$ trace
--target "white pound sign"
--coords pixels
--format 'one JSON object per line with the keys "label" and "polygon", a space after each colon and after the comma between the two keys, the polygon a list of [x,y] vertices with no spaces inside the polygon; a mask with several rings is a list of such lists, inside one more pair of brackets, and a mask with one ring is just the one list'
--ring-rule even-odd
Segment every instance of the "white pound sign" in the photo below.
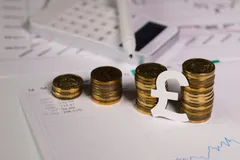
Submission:
{"label": "white pound sign", "polygon": [[177,101],[178,99],[178,93],[166,91],[166,87],[165,84],[167,80],[171,79],[175,79],[179,82],[180,86],[188,86],[189,84],[186,78],[182,73],[175,71],[164,71],[157,77],[156,84],[156,90],[151,90],[151,96],[156,97],[159,99],[157,104],[151,111],[153,117],[162,117],[176,121],[185,122],[189,121],[189,120],[186,114],[182,114],[174,112],[171,111],[166,109],[168,100],[173,100]]}

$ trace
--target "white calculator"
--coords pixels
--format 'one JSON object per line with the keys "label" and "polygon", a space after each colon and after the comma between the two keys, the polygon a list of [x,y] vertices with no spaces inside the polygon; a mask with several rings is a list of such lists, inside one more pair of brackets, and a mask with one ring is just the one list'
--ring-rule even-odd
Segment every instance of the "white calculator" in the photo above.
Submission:
{"label": "white calculator", "polygon": [[44,38],[51,39],[63,44],[75,47],[80,47],[90,51],[110,58],[127,62],[133,64],[139,64],[145,62],[153,62],[156,60],[178,40],[178,28],[174,27],[170,27],[150,19],[150,18],[136,11],[132,11],[132,18],[136,41],[136,47],[135,54],[132,58],[126,53],[122,47],[121,42],[117,9],[115,6],[114,0],[110,1],[106,0],[52,0],[47,4],[45,8],[35,14],[30,18],[31,26],[31,32],[44,37]]}

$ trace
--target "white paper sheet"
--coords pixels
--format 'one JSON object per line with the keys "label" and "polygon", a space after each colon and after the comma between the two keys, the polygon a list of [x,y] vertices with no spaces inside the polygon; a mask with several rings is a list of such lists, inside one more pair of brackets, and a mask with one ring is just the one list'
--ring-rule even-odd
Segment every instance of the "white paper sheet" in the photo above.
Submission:
{"label": "white paper sheet", "polygon": [[[211,119],[207,123],[201,124],[186,124],[178,123],[164,119],[154,118],[142,114],[136,111],[133,106],[134,94],[131,87],[125,87],[126,93],[120,103],[110,107],[101,107],[91,102],[87,92],[83,92],[80,98],[70,101],[62,102],[53,97],[49,92],[49,85],[51,81],[57,74],[51,75],[42,75],[22,77],[18,84],[21,88],[20,101],[29,121],[44,157],[49,160],[63,160],[70,159],[74,160],[83,159],[103,159],[107,160],[114,159],[118,160],[123,159],[133,159],[146,160],[144,159],[187,160],[203,159],[210,160],[223,160],[228,159],[233,156],[236,160],[240,158],[238,154],[240,146],[238,122],[239,102],[235,97],[237,97],[238,87],[233,88],[238,84],[238,75],[234,75],[232,70],[228,75],[227,73],[231,67],[226,67],[226,64],[219,64],[217,67],[215,89],[215,97],[214,108]],[[125,74],[124,78],[125,86],[134,86],[134,79],[131,74]],[[88,79],[89,75],[82,71],[79,75],[83,76],[84,80]],[[236,95],[232,99],[225,91],[229,92]],[[224,83],[228,83],[229,89],[226,90]],[[239,66],[236,62],[232,67]],[[229,76],[230,80],[226,78],[225,75]]]}
{"label": "white paper sheet", "polygon": [[[30,75],[18,80],[18,86],[21,87],[19,96],[21,103],[31,127],[34,136],[40,149],[40,153],[48,160],[86,159],[90,160],[101,159],[107,160],[130,159],[174,160],[193,160],[197,159],[212,160],[224,160],[228,159],[237,160],[240,158],[238,154],[239,150],[240,132],[238,128],[239,116],[238,86],[239,84],[237,70],[239,66],[237,62],[231,67],[227,67],[231,64],[217,65],[217,78],[215,91],[216,93],[214,109],[211,120],[205,124],[194,125],[192,124],[181,124],[163,119],[157,119],[140,114],[133,108],[134,92],[129,89],[120,103],[112,107],[104,108],[94,104],[89,99],[88,94],[84,92],[80,98],[74,101],[76,107],[61,107],[60,101],[53,98],[49,92],[45,87],[48,86],[56,74],[41,75],[40,72],[46,72],[55,71],[70,72],[72,68],[84,68],[84,61],[92,62],[85,78],[89,77],[89,73],[93,66],[108,64],[113,64],[108,61],[90,61],[91,57],[79,60],[76,58],[74,64],[68,65],[71,61],[63,56],[79,54],[81,50],[72,49],[67,46],[51,43],[44,44],[35,39],[33,42],[33,50],[17,52],[7,52],[7,58],[12,57],[23,60],[17,63],[13,62],[9,63],[0,69],[5,74],[3,75],[29,73]],[[195,41],[186,48],[185,45],[190,37],[184,37],[183,41],[176,45],[163,60],[165,60],[167,66],[172,64],[171,58],[175,58],[173,62],[181,63],[187,58],[198,56],[210,59],[223,58],[231,58],[238,57],[238,40],[233,44],[228,37],[223,43],[231,42],[230,45],[211,45],[210,40],[203,45],[200,41]],[[124,80],[132,85],[133,79],[130,73],[124,73],[130,77]],[[49,58],[54,57],[60,53],[61,58],[53,61]],[[61,108],[58,115],[50,109],[57,109]],[[195,20],[188,23],[184,22],[180,24],[195,24]],[[30,68],[34,68],[35,73],[40,75],[33,75]],[[46,107],[49,103],[57,105],[48,108]],[[86,51],[80,53],[86,56],[89,55]],[[29,89],[34,89],[35,93],[32,92],[28,93]],[[206,42],[209,35],[204,35],[204,37]],[[236,20],[234,16],[229,21]],[[130,68],[124,68],[129,72]],[[30,63],[31,60],[37,64]],[[169,108],[173,105],[175,104],[170,104]]]}

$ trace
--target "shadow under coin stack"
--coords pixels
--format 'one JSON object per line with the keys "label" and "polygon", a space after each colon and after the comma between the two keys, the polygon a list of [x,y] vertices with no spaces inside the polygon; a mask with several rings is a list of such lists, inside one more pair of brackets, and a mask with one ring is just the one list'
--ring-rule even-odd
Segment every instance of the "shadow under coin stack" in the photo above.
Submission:
{"label": "shadow under coin stack", "polygon": [[112,105],[120,101],[120,100],[122,96],[122,73],[119,69],[109,66],[103,66],[105,67],[101,67],[94,69],[91,73],[91,97],[92,101],[98,104],[103,105]]}
{"label": "shadow under coin stack", "polygon": [[158,98],[152,97],[151,95],[151,91],[152,89],[156,89],[156,80],[159,75],[160,74],[165,71],[167,71],[167,68],[164,66],[160,64],[156,63],[147,63],[139,65],[136,69],[135,78],[135,79],[137,94],[136,104],[136,108],[140,113],[151,115],[151,109],[155,107],[158,102]]}
{"label": "shadow under coin stack", "polygon": [[182,68],[183,66],[183,73],[186,77],[188,80],[189,84],[190,85],[186,87],[182,87],[182,103],[181,108],[182,112],[186,113],[188,117],[190,122],[195,123],[202,123],[210,119],[212,111],[214,99],[214,89],[215,69],[215,65],[210,61],[204,59],[196,58],[194,59],[190,59],[184,62]]}
{"label": "shadow under coin stack", "polygon": [[65,100],[72,99],[76,98],[80,96],[82,92],[83,80],[82,78],[76,75],[70,74],[64,74],[66,75],[61,75],[55,78],[52,83],[52,93],[56,98]]}

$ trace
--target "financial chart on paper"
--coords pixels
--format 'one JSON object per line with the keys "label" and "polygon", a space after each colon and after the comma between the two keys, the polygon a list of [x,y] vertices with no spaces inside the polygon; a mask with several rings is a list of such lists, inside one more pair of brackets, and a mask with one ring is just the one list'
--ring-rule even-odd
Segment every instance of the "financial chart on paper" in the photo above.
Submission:
{"label": "financial chart on paper", "polygon": [[192,7],[203,10],[210,11],[211,11],[217,14],[221,14],[220,13],[225,11],[234,9],[238,4],[239,6],[239,0],[208,0],[181,0],[187,5],[192,5]]}
{"label": "financial chart on paper", "polygon": [[71,46],[67,46],[61,45],[50,40],[45,40],[40,37],[35,36],[30,34],[27,30],[27,24],[25,23],[28,16],[35,11],[41,7],[45,1],[41,0],[37,1],[19,0],[0,0],[0,45],[0,59],[9,60],[29,58],[33,58],[52,57],[68,55],[79,55],[82,49],[80,48],[72,48]]}
{"label": "financial chart on paper", "polygon": [[[82,52],[82,48],[72,48],[71,46],[67,46],[61,45],[50,40],[44,40],[39,37],[35,37],[29,34],[26,30],[22,25],[29,13],[31,11],[38,8],[43,5],[44,0],[34,1],[34,6],[28,2],[33,2],[32,0],[29,1],[25,0],[0,0],[0,10],[1,14],[0,19],[0,43],[1,41],[0,49],[1,53],[0,55],[0,59],[12,59],[37,58],[73,55],[78,55]],[[206,35],[196,35],[191,35],[186,43],[186,46],[191,47],[189,46],[195,47],[194,43],[200,40],[202,45],[215,43],[215,44],[231,42],[231,39],[237,43],[239,42],[240,36],[235,33],[240,31],[239,27],[235,28],[234,24],[224,24],[225,29],[227,28],[228,30],[221,30],[221,34],[217,33],[210,33]],[[197,9],[204,11],[210,11],[219,14],[229,10],[233,9],[238,6],[240,1],[238,0],[182,0],[182,2],[191,7]],[[212,32],[212,29],[219,29],[214,24],[209,26],[205,26],[202,28]],[[214,39],[221,39],[217,41]],[[182,36],[185,38],[186,35]],[[234,34],[231,33],[234,32]]]}
{"label": "financial chart on paper", "polygon": [[[239,0],[181,0],[179,1],[185,4],[185,5],[189,5],[197,9],[209,11],[211,10],[211,11],[216,13],[220,13],[224,11],[234,9],[238,4],[239,6]],[[133,0],[136,4],[142,4],[140,5],[149,4],[168,2],[167,0]],[[180,2],[177,0],[170,0],[170,2],[173,1]]]}
{"label": "financial chart on paper", "polygon": [[18,52],[21,52],[28,49],[30,44],[29,34],[24,30],[22,25],[25,20],[27,16],[27,5],[26,0],[1,0],[0,7],[1,16],[0,17],[0,29],[1,27],[0,36],[0,43],[1,41],[0,49],[2,54],[0,56],[1,59],[7,59],[16,58]]}
{"label": "financial chart on paper", "polygon": [[[25,109],[30,109],[29,113],[34,112],[45,125],[41,127],[44,131],[47,128],[48,133],[46,135],[49,143],[55,145],[60,157],[68,157],[71,159],[76,160],[80,157],[88,158],[90,155],[83,151],[78,149],[94,142],[94,146],[93,155],[101,157],[106,154],[107,159],[112,159],[109,153],[115,152],[114,156],[125,156],[130,154],[135,157],[132,159],[137,159],[142,160],[148,158],[155,160],[161,159],[168,160],[225,160],[231,158],[231,160],[238,160],[240,156],[238,152],[240,148],[239,134],[239,130],[237,126],[230,123],[236,115],[231,117],[227,114],[230,106],[226,107],[219,104],[223,102],[217,101],[213,116],[209,123],[196,125],[173,123],[169,121],[165,121],[160,119],[153,119],[136,114],[134,108],[131,108],[128,100],[122,100],[120,105],[113,107],[113,112],[104,110],[96,112],[96,106],[89,100],[87,96],[83,95],[78,99],[71,101],[64,101],[69,103],[64,104],[54,98],[47,91],[49,80],[55,77],[55,75],[36,75],[39,77],[38,82],[33,81],[28,77],[23,77],[23,81],[26,85],[22,85],[23,89],[21,96],[22,104]],[[107,151],[101,143],[105,136],[108,140],[110,137],[112,141],[104,141],[108,146],[112,146],[117,143],[116,150],[111,147]],[[67,136],[61,131],[71,131],[71,135],[87,135],[89,139],[84,136]],[[123,110],[125,115],[124,119],[127,120],[127,123],[118,120],[122,118]],[[99,134],[97,138],[94,134],[88,135],[94,131]],[[90,127],[85,128],[90,120],[92,122]],[[42,147],[43,154],[49,148]],[[105,129],[102,133],[97,126]],[[77,73],[85,78],[85,73]],[[73,152],[63,152],[67,148]],[[128,74],[123,80],[130,78]],[[231,86],[237,83],[236,79]],[[131,145],[126,145],[126,142],[130,142]],[[108,123],[110,117],[112,123]],[[118,124],[128,124],[124,126]],[[136,152],[137,154],[131,154],[132,152]],[[76,125],[80,128],[75,129]],[[125,108],[121,106],[130,106]],[[30,121],[35,122],[32,118]],[[218,91],[222,91],[221,87]],[[52,104],[50,108],[48,104]],[[94,113],[90,117],[90,113]],[[70,123],[72,125],[65,125]],[[57,134],[59,136],[53,136]],[[84,141],[86,143],[80,143]]]}

